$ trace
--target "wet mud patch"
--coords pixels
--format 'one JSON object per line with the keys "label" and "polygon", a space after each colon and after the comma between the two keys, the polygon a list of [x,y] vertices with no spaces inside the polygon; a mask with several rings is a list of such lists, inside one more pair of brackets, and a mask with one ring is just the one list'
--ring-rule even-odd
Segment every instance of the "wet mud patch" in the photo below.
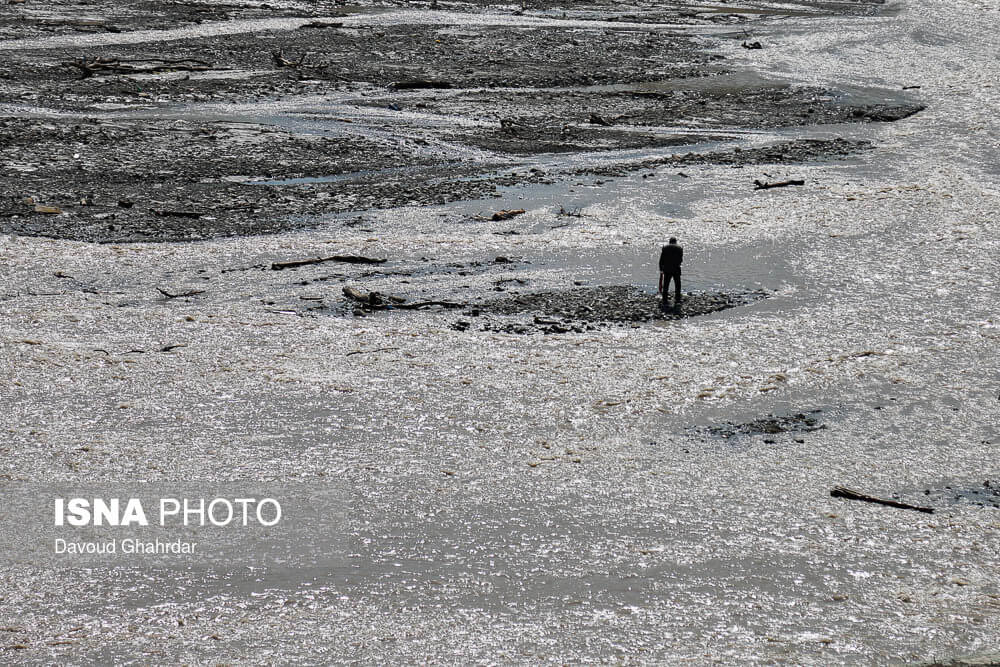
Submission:
{"label": "wet mud patch", "polygon": [[770,414],[745,422],[738,423],[729,421],[719,424],[703,427],[697,427],[692,430],[702,435],[726,439],[744,436],[776,436],[784,434],[805,434],[827,429],[827,425],[821,421],[822,410],[817,409],[784,415],[777,415]]}

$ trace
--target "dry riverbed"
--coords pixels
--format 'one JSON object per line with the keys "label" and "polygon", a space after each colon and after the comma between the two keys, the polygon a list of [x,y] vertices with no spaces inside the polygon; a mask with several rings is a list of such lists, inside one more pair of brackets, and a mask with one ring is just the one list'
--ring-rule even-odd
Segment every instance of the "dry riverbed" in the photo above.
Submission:
{"label": "dry riverbed", "polygon": [[[55,567],[23,558],[3,570],[0,656],[26,662],[220,662],[863,664],[941,662],[996,644],[998,630],[996,422],[996,265],[995,76],[996,18],[975,4],[914,6],[868,2],[665,4],[533,1],[504,5],[481,2],[25,2],[6,3],[0,21],[0,230],[3,256],[2,335],[6,483],[263,480],[345,490],[341,560],[317,571]],[[656,251],[673,234],[687,247],[683,301],[664,305],[656,293]],[[829,495],[840,484],[884,500],[925,506],[926,513]],[[16,543],[21,531],[2,523],[0,538]]]}

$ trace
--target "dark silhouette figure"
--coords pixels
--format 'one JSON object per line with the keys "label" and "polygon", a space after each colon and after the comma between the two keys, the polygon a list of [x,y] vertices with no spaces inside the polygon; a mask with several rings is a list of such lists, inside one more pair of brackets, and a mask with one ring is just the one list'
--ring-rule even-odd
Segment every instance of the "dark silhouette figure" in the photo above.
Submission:
{"label": "dark silhouette figure", "polygon": [[681,300],[681,267],[683,260],[683,247],[679,245],[676,238],[670,238],[668,245],[663,246],[659,260],[659,291],[662,295],[662,299],[665,304],[668,300],[669,287],[672,279],[675,285],[675,303],[679,304]]}

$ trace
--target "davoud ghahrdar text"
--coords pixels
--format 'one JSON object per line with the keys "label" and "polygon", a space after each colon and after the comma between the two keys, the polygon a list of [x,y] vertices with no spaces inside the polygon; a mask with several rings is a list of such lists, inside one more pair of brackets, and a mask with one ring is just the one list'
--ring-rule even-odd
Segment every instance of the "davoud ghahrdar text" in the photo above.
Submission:
{"label": "davoud ghahrdar text", "polygon": [[[148,508],[140,498],[54,498],[54,527],[158,527],[168,529],[172,527],[273,527],[282,520],[281,504],[275,498],[232,498],[194,499],[169,497],[159,499]],[[194,553],[198,543],[176,539],[165,541],[158,539],[148,541],[131,538],[76,542],[57,537],[54,544],[56,554],[157,554]]]}

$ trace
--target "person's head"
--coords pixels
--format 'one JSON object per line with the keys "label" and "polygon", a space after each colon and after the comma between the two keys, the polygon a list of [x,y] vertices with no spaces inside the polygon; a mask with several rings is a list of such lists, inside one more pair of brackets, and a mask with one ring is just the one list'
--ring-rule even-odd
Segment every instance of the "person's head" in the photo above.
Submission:
{"label": "person's head", "polygon": [[673,237],[672,236],[669,240],[669,244],[677,244],[677,238]]}

